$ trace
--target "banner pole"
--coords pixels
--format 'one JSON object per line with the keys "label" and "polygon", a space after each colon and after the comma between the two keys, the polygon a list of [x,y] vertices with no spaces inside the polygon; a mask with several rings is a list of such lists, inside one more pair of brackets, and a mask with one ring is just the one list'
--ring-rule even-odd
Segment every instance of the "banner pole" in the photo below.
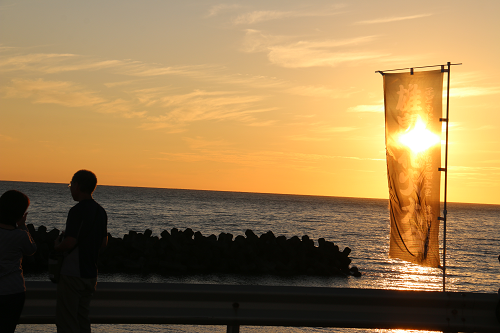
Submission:
{"label": "banner pole", "polygon": [[444,198],[443,221],[443,292],[447,291],[446,290],[446,250],[447,220],[447,178],[448,154],[448,150],[449,118],[449,108],[450,86],[450,74],[451,66],[450,62],[447,62],[447,71],[448,75],[447,84],[447,91],[446,114],[446,119],[445,117],[446,125],[446,133],[445,156],[445,165],[444,170],[445,174],[444,187]]}

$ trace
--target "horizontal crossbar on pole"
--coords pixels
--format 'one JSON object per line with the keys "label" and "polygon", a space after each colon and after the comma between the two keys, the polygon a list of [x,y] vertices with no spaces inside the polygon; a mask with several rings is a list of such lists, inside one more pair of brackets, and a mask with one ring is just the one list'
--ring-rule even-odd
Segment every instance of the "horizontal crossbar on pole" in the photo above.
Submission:
{"label": "horizontal crossbar on pole", "polygon": [[[174,284],[111,283],[100,282],[91,304],[91,322],[107,324],[170,324],[244,326],[286,326],[309,327],[371,328],[438,330],[456,332],[500,332],[500,326],[495,316],[495,309],[498,301],[496,294],[384,290],[374,289],[325,288],[307,287],[218,285]],[[26,303],[20,323],[31,324],[49,324],[55,322],[56,286],[49,282],[27,281]]]}
{"label": "horizontal crossbar on pole", "polygon": [[[405,70],[409,70],[413,71],[413,69],[429,68],[436,67],[444,67],[449,65],[447,64],[443,64],[445,65],[434,65],[426,66],[412,67],[396,69],[377,71],[375,71],[375,73],[379,73],[383,75],[385,72],[400,71]],[[457,63],[453,64],[449,64],[450,66],[453,65],[462,65],[462,63]]]}

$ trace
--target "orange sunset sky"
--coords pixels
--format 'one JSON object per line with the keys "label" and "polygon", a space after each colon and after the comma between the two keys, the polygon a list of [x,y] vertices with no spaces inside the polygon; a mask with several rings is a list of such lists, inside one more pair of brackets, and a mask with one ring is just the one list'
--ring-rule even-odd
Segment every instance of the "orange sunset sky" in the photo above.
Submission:
{"label": "orange sunset sky", "polygon": [[155,0],[67,1],[1,0],[0,5],[0,180],[66,183],[77,169],[87,168],[96,172],[100,184],[114,185],[382,198],[388,198],[385,154],[382,76],[375,70],[453,63],[464,63],[451,69],[448,201],[500,204],[500,19],[500,1],[320,1],[167,1]]}

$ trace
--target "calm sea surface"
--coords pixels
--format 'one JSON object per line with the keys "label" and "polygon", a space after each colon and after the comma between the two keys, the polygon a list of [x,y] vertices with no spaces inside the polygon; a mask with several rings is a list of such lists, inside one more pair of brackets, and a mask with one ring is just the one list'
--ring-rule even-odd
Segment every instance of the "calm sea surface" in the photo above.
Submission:
{"label": "calm sea surface", "polygon": [[[115,237],[121,237],[130,230],[141,232],[150,228],[158,237],[163,230],[192,228],[206,236],[223,232],[242,236],[247,228],[259,235],[270,230],[276,235],[283,235],[287,237],[307,235],[315,241],[322,237],[337,244],[342,249],[347,246],[352,249],[350,256],[353,266],[357,266],[363,274],[362,278],[316,277],[305,277],[286,278],[269,276],[257,277],[247,277],[231,275],[175,277],[127,275],[100,275],[100,281],[162,282],[310,286],[341,288],[407,289],[414,290],[442,290],[442,273],[440,269],[425,268],[388,258],[389,236],[389,213],[387,200],[354,198],[270,194],[104,186],[98,186],[93,196],[108,212],[108,231]],[[500,206],[459,203],[448,203],[447,242],[447,291],[458,291],[496,293],[500,286],[499,278],[500,266],[497,259],[499,253],[500,235],[495,225],[500,218]],[[27,194],[31,201],[27,223],[63,230],[67,213],[74,204],[66,184],[33,183],[0,181],[0,194],[10,189],[17,189]],[[93,325],[94,332],[225,332],[226,328],[222,326],[134,325]],[[241,332],[359,332],[352,329],[316,328],[242,327]],[[20,325],[17,332],[52,332],[56,327],[49,325]],[[46,279],[46,276],[26,276],[28,280]],[[391,332],[391,330],[374,330],[371,332]]]}

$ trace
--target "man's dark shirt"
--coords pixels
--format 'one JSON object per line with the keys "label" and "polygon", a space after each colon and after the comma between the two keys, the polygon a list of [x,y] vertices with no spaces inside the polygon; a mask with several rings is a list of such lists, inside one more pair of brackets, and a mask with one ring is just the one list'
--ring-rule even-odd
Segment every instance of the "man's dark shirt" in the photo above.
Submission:
{"label": "man's dark shirt", "polygon": [[65,237],[73,237],[77,239],[77,244],[73,250],[71,250],[64,260],[61,272],[62,274],[84,278],[97,278],[97,266],[99,251],[102,244],[103,238],[107,236],[107,215],[104,209],[96,202],[92,199],[87,200],[83,200],[70,209],[66,224]]}

